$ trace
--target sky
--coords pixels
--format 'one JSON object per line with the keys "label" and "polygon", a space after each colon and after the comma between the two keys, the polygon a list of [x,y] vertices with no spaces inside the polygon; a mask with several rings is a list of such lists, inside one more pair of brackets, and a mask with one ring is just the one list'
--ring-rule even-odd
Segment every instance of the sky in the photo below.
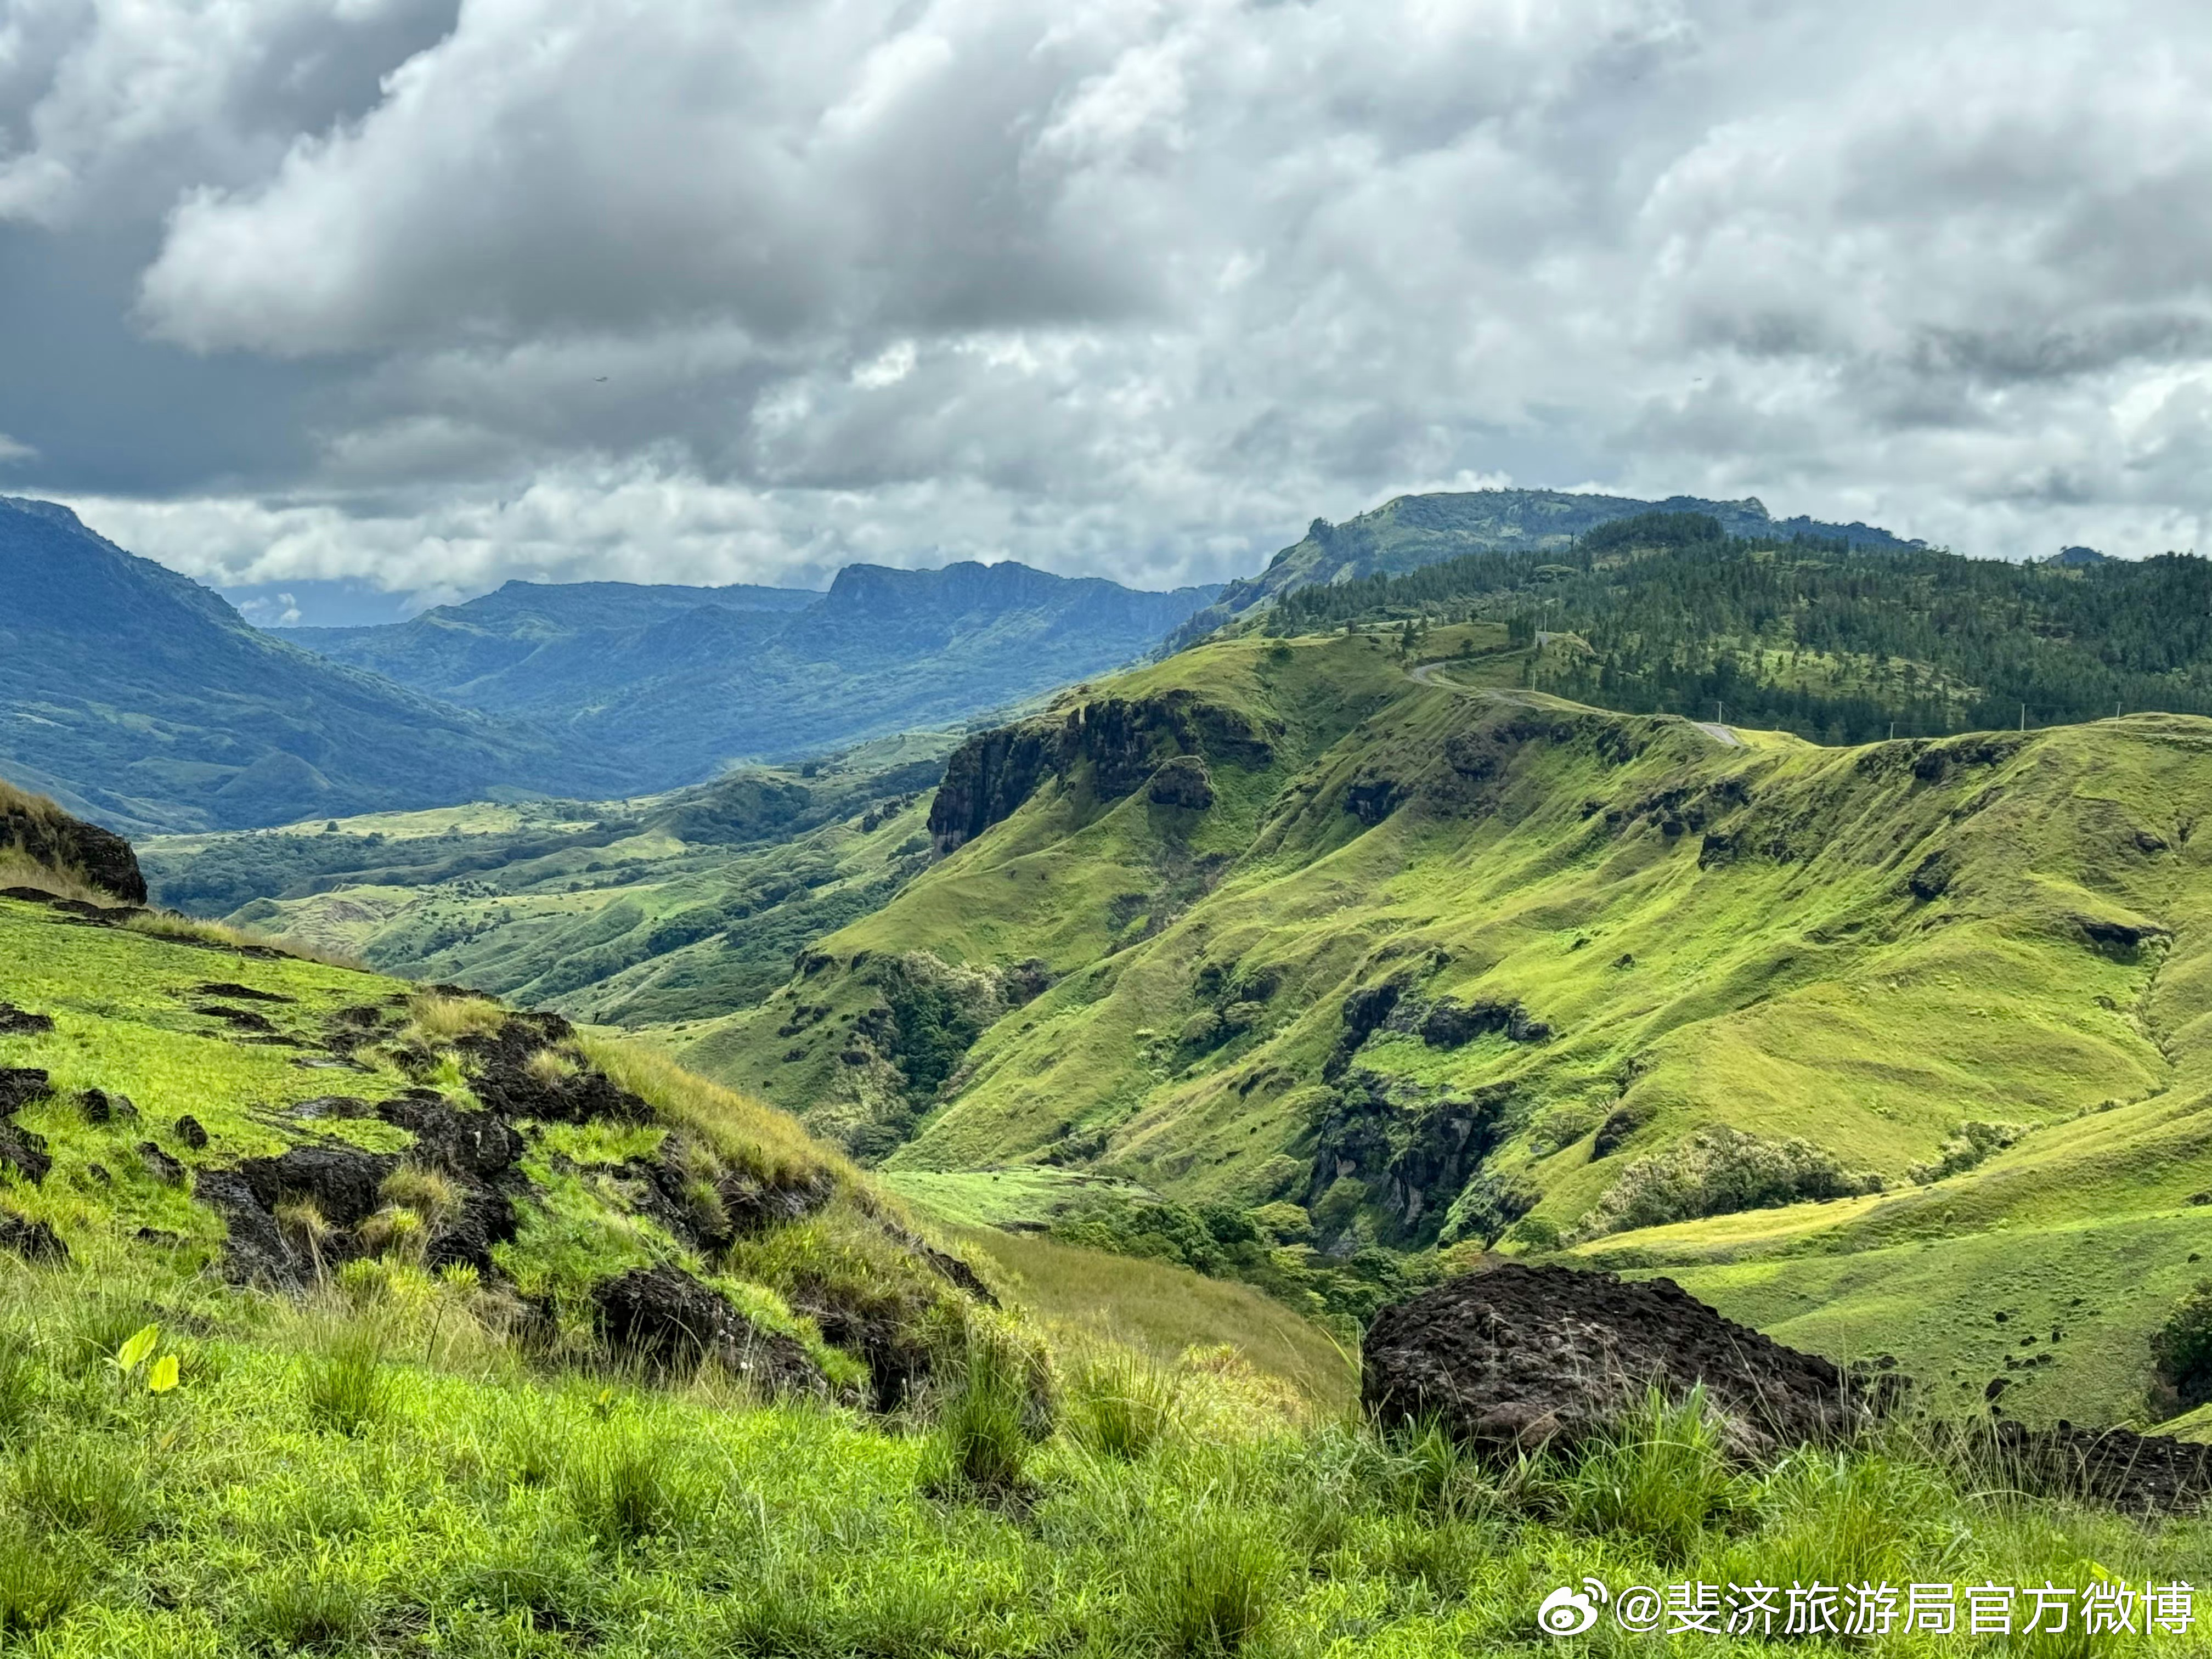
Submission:
{"label": "sky", "polygon": [[1775,514],[1864,520],[1976,555],[2029,557],[2079,543],[2125,556],[2212,544],[2212,39],[2201,0],[0,0],[0,492],[64,500],[117,542],[234,592],[261,622],[362,620],[525,579],[823,583],[840,564],[1006,558],[1153,587],[1249,574],[1318,515],[1340,520],[1407,490],[1521,485],[1763,499]]}

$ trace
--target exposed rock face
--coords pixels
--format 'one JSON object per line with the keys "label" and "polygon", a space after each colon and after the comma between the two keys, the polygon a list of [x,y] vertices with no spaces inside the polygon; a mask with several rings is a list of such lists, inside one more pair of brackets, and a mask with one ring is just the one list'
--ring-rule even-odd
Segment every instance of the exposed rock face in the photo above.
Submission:
{"label": "exposed rock face", "polygon": [[0,793],[0,848],[12,848],[38,864],[76,875],[127,903],[143,906],[149,892],[131,844],[120,836],[72,817],[48,799],[7,789]]}
{"label": "exposed rock face", "polygon": [[1678,1399],[1701,1384],[1740,1454],[1765,1455],[1789,1445],[1832,1439],[1855,1431],[1881,1407],[1886,1388],[1863,1383],[1819,1357],[1798,1352],[1723,1317],[1665,1279],[1632,1284],[1600,1273],[1515,1263],[1455,1279],[1415,1299],[1383,1310],[1370,1326],[1363,1346],[1363,1401],[1385,1423],[1440,1422],[1457,1437],[1486,1451],[1508,1455],[1548,1443],[1571,1447],[1632,1410],[1653,1386]]}
{"label": "exposed rock face", "polygon": [[1203,811],[1214,805],[1215,793],[1204,761],[1199,756],[1177,756],[1155,771],[1147,787],[1147,799],[1152,805]]}
{"label": "exposed rock face", "polygon": [[2011,1420],[1995,1424],[1987,1451],[2002,1472],[2033,1489],[2076,1497],[2133,1512],[2153,1514],[2190,1513],[2212,1504],[2212,1446],[2161,1437],[2142,1437],[2124,1429],[2093,1430],[2063,1422],[2049,1429],[2031,1429]]}
{"label": "exposed rock face", "polygon": [[[1057,723],[1037,720],[976,734],[951,756],[930,815],[929,830],[939,852],[949,852],[1012,814],[1048,777],[1085,775],[1095,799],[1107,802],[1128,795],[1182,758],[1194,761],[1210,805],[1212,785],[1204,774],[1207,763],[1264,765],[1273,754],[1268,741],[1241,716],[1180,690],[1140,699],[1099,698],[1073,709]],[[1196,795],[1195,781],[1178,778],[1170,787],[1179,794]],[[1180,799],[1162,805],[1197,804]]]}
{"label": "exposed rock face", "polygon": [[632,1269],[599,1285],[593,1293],[602,1333],[612,1352],[637,1358],[659,1372],[684,1371],[712,1360],[768,1392],[828,1395],[829,1384],[802,1346],[793,1337],[755,1326],[721,1294],[676,1266],[663,1264]]}

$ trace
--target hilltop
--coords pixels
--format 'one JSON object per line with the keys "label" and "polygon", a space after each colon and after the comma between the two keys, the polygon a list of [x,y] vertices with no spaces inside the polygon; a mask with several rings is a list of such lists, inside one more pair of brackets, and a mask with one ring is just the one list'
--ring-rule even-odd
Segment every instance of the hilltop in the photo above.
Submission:
{"label": "hilltop", "polygon": [[302,651],[255,630],[210,591],[149,561],[132,556],[84,527],[66,507],[0,497],[0,775],[118,831],[237,827],[379,807],[428,805],[478,797],[497,788],[558,793],[611,794],[617,786],[611,769],[530,727],[458,708]]}
{"label": "hilltop", "polygon": [[1183,1206],[1221,1254],[1325,1306],[1370,1307],[1437,1246],[1556,1251],[1671,1272],[1726,1310],[1843,1359],[1887,1349],[1957,1405],[2095,1420],[2140,1410],[2152,1382],[2148,1340],[2212,1254],[2212,1138],[2197,972],[2212,894],[2192,829],[2212,805],[2212,721],[2148,714],[2062,729],[1823,749],[1781,734],[1605,712],[1519,687],[1529,659],[1501,627],[1433,629],[1424,661],[1377,635],[1221,641],[1063,699],[1044,716],[975,738],[953,756],[928,820],[943,858],[876,912],[811,947],[791,982],[757,1009],[685,1035],[689,1063],[769,1095],[939,1201],[999,1170],[1031,1171],[1030,1210],[1094,1237],[1183,1224],[1081,1185],[1110,1176]]}
{"label": "hilltop", "polygon": [[1653,512],[1710,514],[1733,537],[1817,538],[1862,548],[1897,550],[1922,546],[1865,524],[1833,525],[1801,516],[1775,520],[1757,497],[1728,503],[1682,495],[1651,501],[1609,495],[1538,489],[1494,489],[1400,496],[1339,525],[1317,518],[1300,541],[1279,551],[1261,574],[1229,583],[1214,601],[1177,629],[1171,643],[1186,646],[1229,622],[1265,611],[1288,594],[1301,589],[1400,574],[1479,551],[1557,552],[1601,525]]}
{"label": "hilltop", "polygon": [[1098,579],[1066,579],[1011,562],[912,571],[858,564],[840,569],[825,595],[769,589],[666,589],[605,583],[557,587],[515,583],[465,605],[441,607],[403,624],[360,629],[290,630],[284,636],[302,646],[465,708],[535,722],[617,768],[629,792],[663,790],[701,781],[733,760],[791,759],[1013,705],[1080,678],[1118,667],[1151,651],[1163,635],[1214,596],[1212,587],[1146,593]]}

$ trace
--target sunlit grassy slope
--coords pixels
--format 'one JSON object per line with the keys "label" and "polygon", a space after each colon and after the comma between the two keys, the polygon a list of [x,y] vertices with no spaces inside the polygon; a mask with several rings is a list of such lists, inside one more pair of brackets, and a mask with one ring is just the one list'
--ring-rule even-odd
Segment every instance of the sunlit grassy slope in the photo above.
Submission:
{"label": "sunlit grassy slope", "polygon": [[916,732],[858,750],[811,776],[797,769],[751,769],[703,787],[629,801],[493,803],[310,823],[266,832],[162,837],[140,848],[156,898],[202,915],[217,916],[425,982],[457,981],[601,1024],[671,1024],[750,1005],[783,981],[797,950],[880,904],[926,861],[925,791],[951,736]]}
{"label": "sunlit grassy slope", "polygon": [[[1496,631],[1437,629],[1411,664],[1382,636],[1224,641],[1072,695],[1032,729],[1046,733],[1107,703],[1195,711],[1113,790],[1080,747],[1013,810],[866,918],[816,945],[799,975],[759,1009],[713,1024],[684,1050],[693,1063],[805,1109],[818,1128],[854,1139],[885,1118],[915,1124],[891,1169],[959,1172],[1026,1162],[1115,1175],[1187,1201],[1304,1204],[1326,1250],[1474,1237],[1674,1270],[1697,1291],[1791,1340],[1844,1354],[1887,1349],[1961,1402],[2002,1376],[2019,1415],[2106,1417],[2135,1410],[2148,1376],[2143,1340],[2212,1252],[2212,878],[2196,828],[2212,802],[2212,721],[2146,714],[2064,729],[1838,748],[1579,708],[1515,689],[1523,666]],[[939,1088],[917,1100],[902,1064],[965,994],[981,1029]],[[1212,805],[1161,804],[1126,781],[1188,749],[1205,756]],[[1492,1011],[1456,1033],[1423,1024],[1438,1003]],[[1036,961],[1050,985],[1025,1000],[1007,975]],[[916,952],[939,1001],[915,999]]]}

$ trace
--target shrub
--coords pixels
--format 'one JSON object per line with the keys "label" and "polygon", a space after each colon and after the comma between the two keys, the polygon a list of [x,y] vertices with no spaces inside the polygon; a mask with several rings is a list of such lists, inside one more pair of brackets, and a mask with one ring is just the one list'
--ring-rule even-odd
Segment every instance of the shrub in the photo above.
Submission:
{"label": "shrub", "polygon": [[2203,1280],[2185,1297],[2166,1323],[2151,1338],[2152,1358],[2159,1380],[2175,1393],[2185,1410],[2212,1401],[2212,1279]]}
{"label": "shrub", "polygon": [[1800,1138],[1773,1141],[1723,1125],[1711,1125],[1662,1153],[1635,1161],[1600,1200],[1578,1232],[1585,1239],[1609,1232],[1812,1200],[1881,1191],[1882,1179],[1873,1172],[1849,1170],[1827,1150]]}

